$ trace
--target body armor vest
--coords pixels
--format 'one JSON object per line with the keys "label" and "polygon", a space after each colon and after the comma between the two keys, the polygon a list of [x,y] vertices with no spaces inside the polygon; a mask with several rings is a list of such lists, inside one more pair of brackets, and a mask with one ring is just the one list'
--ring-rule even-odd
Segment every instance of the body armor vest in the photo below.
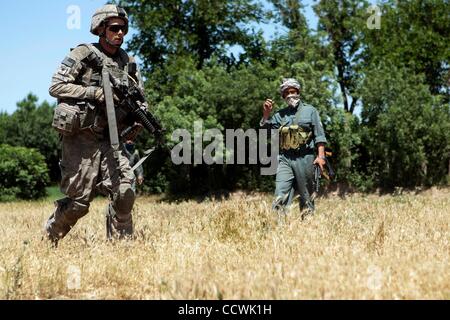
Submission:
{"label": "body armor vest", "polygon": [[80,73],[79,79],[75,81],[85,86],[92,86],[101,87],[102,83],[101,70],[104,64],[116,77],[123,79],[127,84],[128,80],[128,74],[134,78],[136,78],[136,63],[130,63],[129,56],[120,48],[118,54],[119,59],[116,61],[106,55],[107,54],[102,53],[97,44],[83,44],[79,46],[84,46],[89,49],[90,53],[86,58],[82,60],[83,69]]}
{"label": "body armor vest", "polygon": [[[58,102],[58,106],[56,110],[53,122],[53,126],[61,133],[65,135],[70,135],[74,134],[80,130],[90,130],[99,138],[107,138],[108,124],[105,107],[94,101],[73,99],[65,99]],[[81,44],[89,49],[90,53],[81,61],[82,68],[74,83],[87,87],[102,87],[102,70],[103,66],[107,67],[113,76],[121,81],[124,85],[128,86],[129,81],[133,81],[138,82],[136,73],[137,67],[135,62],[130,62],[130,58],[124,50],[119,49],[118,55],[118,59],[114,60],[105,54],[98,48],[99,44]],[[127,117],[127,113],[120,108],[116,108],[116,117],[118,129],[123,130],[131,124]]]}

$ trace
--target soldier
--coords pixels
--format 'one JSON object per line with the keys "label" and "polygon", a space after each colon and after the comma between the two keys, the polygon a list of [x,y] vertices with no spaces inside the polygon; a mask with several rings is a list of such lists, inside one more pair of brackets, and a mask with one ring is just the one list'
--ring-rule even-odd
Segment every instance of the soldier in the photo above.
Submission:
{"label": "soldier", "polygon": [[[52,79],[49,93],[59,101],[54,116],[53,125],[60,133],[62,144],[62,157],[60,164],[62,177],[60,188],[66,197],[55,202],[56,208],[45,225],[45,230],[49,239],[55,244],[67,234],[80,218],[88,213],[90,203],[97,192],[110,196],[110,203],[106,209],[107,223],[107,237],[128,238],[132,236],[133,228],[131,211],[136,197],[131,187],[135,178],[121,144],[117,143],[117,153],[113,147],[109,132],[116,132],[132,125],[126,113],[121,114],[119,108],[107,109],[105,102],[112,101],[112,94],[105,96],[104,92],[109,93],[103,87],[102,70],[108,70],[124,82],[133,81],[142,89],[142,81],[134,59],[120,48],[128,31],[128,16],[123,8],[113,5],[105,5],[96,11],[92,18],[91,33],[100,37],[98,43],[80,45],[71,51],[61,64]],[[117,122],[108,124],[107,110],[114,111]]]}
{"label": "soldier", "polygon": [[279,212],[284,211],[285,207],[291,204],[295,188],[299,192],[300,198],[300,210],[307,209],[304,214],[313,213],[315,208],[311,196],[313,192],[314,165],[318,165],[323,171],[325,163],[325,145],[327,141],[318,111],[313,106],[303,103],[300,98],[300,84],[295,78],[284,79],[280,87],[280,93],[288,106],[277,112],[270,118],[274,102],[270,99],[266,99],[263,105],[263,118],[260,125],[267,128],[278,129],[280,137],[280,148],[279,161],[276,176],[275,200],[273,204],[273,209]]}
{"label": "soldier", "polygon": [[[139,151],[135,149],[135,144],[133,140],[129,139],[124,144],[124,150],[126,155],[130,162],[130,166],[133,167],[140,161]],[[136,176],[136,181],[138,185],[142,185],[144,180],[142,163],[134,170],[135,178]],[[133,183],[132,186],[133,191],[136,193],[136,183]]]}

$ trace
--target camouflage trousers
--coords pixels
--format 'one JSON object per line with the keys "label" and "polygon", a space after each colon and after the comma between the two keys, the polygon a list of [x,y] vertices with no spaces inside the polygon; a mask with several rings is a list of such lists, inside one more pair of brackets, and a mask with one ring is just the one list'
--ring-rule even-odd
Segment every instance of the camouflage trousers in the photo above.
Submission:
{"label": "camouflage trousers", "polygon": [[314,154],[290,154],[280,154],[279,159],[276,176],[276,182],[275,199],[272,205],[272,208],[277,211],[284,211],[286,207],[292,203],[295,192],[298,192],[300,199],[300,211],[306,209],[312,212],[315,210],[314,203],[311,199],[313,192],[314,170],[313,161],[314,163]]}
{"label": "camouflage trousers", "polygon": [[115,158],[109,141],[104,139],[100,141],[89,130],[70,137],[64,136],[62,140],[62,157],[60,164],[62,178],[60,188],[66,197],[55,202],[56,208],[47,221],[45,228],[49,238],[56,241],[64,237],[76,223],[82,217],[88,213],[90,203],[98,192],[110,197],[110,203],[106,209],[107,223],[107,234],[109,238],[114,235],[123,236],[132,235],[133,229],[131,211],[135,200],[135,196],[131,186],[134,181],[134,175],[129,164],[129,160],[120,149],[118,160]]}

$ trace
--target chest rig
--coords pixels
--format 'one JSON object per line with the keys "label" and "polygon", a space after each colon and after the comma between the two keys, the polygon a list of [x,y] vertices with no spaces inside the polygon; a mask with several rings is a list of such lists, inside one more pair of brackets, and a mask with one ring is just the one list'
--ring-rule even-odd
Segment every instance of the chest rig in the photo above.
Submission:
{"label": "chest rig", "polygon": [[295,119],[293,124],[289,125],[286,124],[281,126],[279,129],[279,133],[280,149],[284,151],[292,150],[296,150],[307,144],[311,141],[312,137],[312,132],[309,126],[305,125],[299,125],[300,120],[301,104],[297,107],[297,111],[295,115]]}
{"label": "chest rig", "polygon": [[[58,101],[58,105],[55,109],[52,125],[60,134],[68,136],[73,135],[82,130],[90,130],[100,138],[106,138],[105,129],[108,125],[107,118],[105,112],[105,106],[95,101],[65,98]],[[103,86],[102,75],[102,70],[105,66],[110,73],[124,85],[128,87],[129,81],[138,81],[137,74],[137,67],[135,62],[131,62],[125,51],[119,49],[118,56],[114,60],[101,52],[96,44],[83,44],[79,46],[84,46],[88,48],[89,53],[81,62],[82,68],[74,83],[86,87],[98,88]],[[127,113],[118,107],[116,110],[117,115],[116,119],[119,127],[127,126]]]}
{"label": "chest rig", "polygon": [[[124,85],[127,87],[130,81],[137,81],[137,67],[135,62],[131,62],[128,56],[123,50],[119,49],[118,55],[116,59],[112,59],[100,51],[98,47],[94,44],[84,44],[80,46],[86,46],[90,52],[88,56],[82,60],[84,72],[80,72],[80,76],[77,80],[83,85],[89,87],[103,87],[102,74],[102,68],[107,68],[110,73]],[[96,106],[86,102],[80,118],[80,128],[90,128],[94,133],[100,137],[105,137],[108,124],[107,117],[105,111],[105,106]],[[117,124],[120,130],[129,125],[127,121],[127,113],[120,108],[116,108],[116,116]]]}
{"label": "chest rig", "polygon": [[94,44],[83,44],[79,46],[84,46],[88,48],[90,52],[88,56],[81,61],[83,65],[83,72],[80,72],[80,76],[75,81],[85,86],[89,86],[102,87],[102,80],[101,71],[104,65],[110,72],[125,85],[128,85],[131,76],[134,81],[138,81],[136,73],[137,73],[137,66],[135,62],[130,62],[130,58],[123,50],[119,49],[118,55],[118,59],[115,60],[102,53],[98,47]]}

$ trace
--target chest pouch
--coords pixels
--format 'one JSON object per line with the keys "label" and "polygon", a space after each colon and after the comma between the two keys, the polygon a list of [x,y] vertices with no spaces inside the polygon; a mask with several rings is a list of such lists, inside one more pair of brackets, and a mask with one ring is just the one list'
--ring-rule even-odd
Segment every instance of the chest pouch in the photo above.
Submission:
{"label": "chest pouch", "polygon": [[52,123],[52,127],[56,129],[60,133],[66,136],[70,136],[75,134],[79,131],[80,125],[79,117],[80,111],[79,107],[75,104],[70,104],[63,102],[58,104],[54,111],[54,114]]}
{"label": "chest pouch", "polygon": [[311,137],[312,133],[300,126],[296,125],[292,125],[285,127],[281,127],[279,132],[280,134],[280,148],[283,150],[288,150],[297,149],[309,142]]}

